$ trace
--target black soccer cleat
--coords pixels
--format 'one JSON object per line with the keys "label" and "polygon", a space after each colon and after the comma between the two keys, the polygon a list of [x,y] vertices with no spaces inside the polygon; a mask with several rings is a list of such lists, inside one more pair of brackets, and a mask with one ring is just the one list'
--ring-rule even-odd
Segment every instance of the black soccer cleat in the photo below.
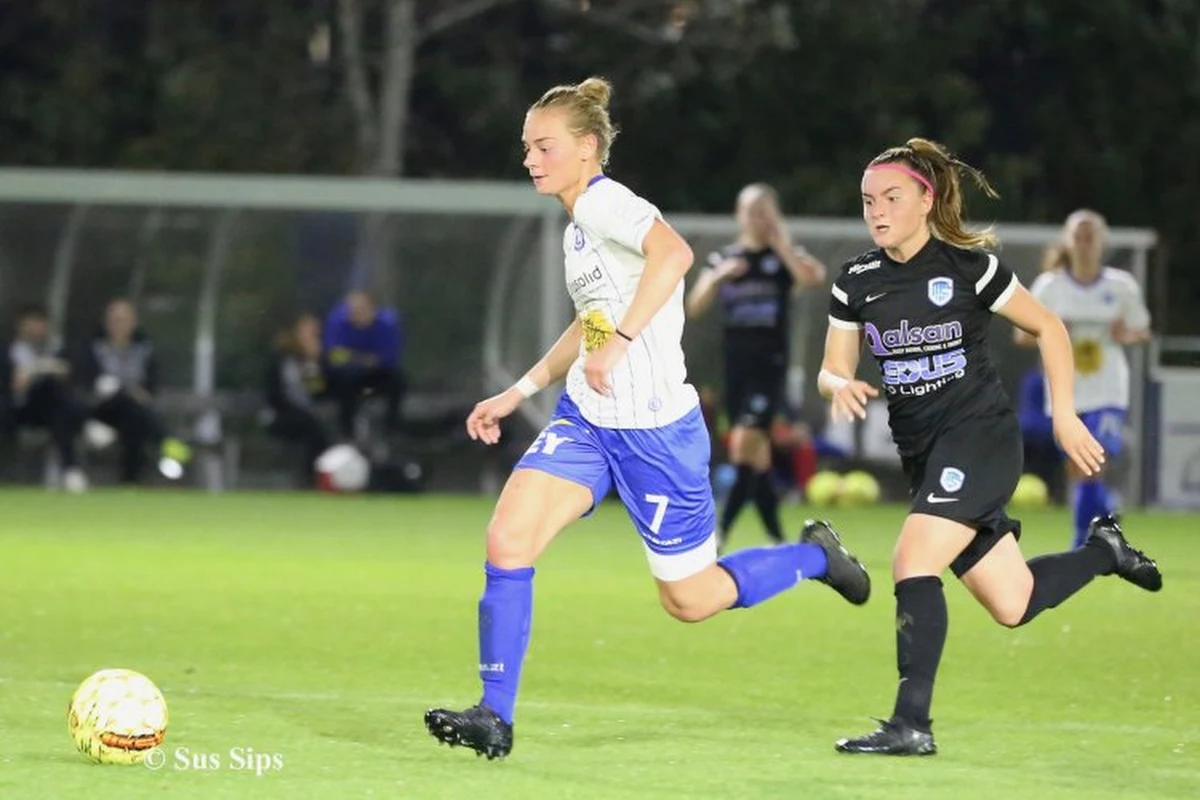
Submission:
{"label": "black soccer cleat", "polygon": [[828,565],[826,575],[818,579],[833,588],[853,605],[862,605],[868,601],[871,591],[871,583],[869,574],[865,568],[843,545],[839,535],[827,521],[819,521],[807,520],[799,538],[800,543],[816,544],[825,551]]}
{"label": "black soccer cleat", "polygon": [[443,743],[452,746],[464,746],[473,749],[478,756],[486,755],[489,760],[506,757],[513,748],[513,727],[483,705],[477,705],[460,712],[443,709],[432,709],[426,712],[424,719],[426,727],[430,734]]}
{"label": "black soccer cleat", "polygon": [[1114,555],[1116,564],[1114,574],[1139,587],[1151,592],[1156,592],[1162,589],[1162,576],[1155,562],[1140,551],[1130,546],[1125,537],[1116,518],[1110,515],[1097,517],[1091,521],[1086,545],[1095,541],[1109,548]]}
{"label": "black soccer cleat", "polygon": [[875,719],[881,726],[874,731],[858,738],[850,739],[842,739],[836,742],[835,748],[838,752],[852,754],[869,754],[899,756],[928,756],[937,754],[937,747],[931,732],[919,730],[901,719],[895,718],[891,720]]}

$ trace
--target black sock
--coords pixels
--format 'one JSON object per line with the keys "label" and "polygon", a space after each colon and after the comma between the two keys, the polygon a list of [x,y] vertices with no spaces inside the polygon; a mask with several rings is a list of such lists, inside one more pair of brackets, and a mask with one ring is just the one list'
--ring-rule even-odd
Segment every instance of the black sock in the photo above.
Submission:
{"label": "black sock", "polygon": [[778,544],[784,541],[779,514],[779,500],[769,471],[755,474],[755,489],[754,498],[757,509],[769,537]]}
{"label": "black sock", "polygon": [[755,477],[754,473],[751,467],[747,465],[738,465],[736,480],[729,493],[722,514],[720,525],[723,532],[727,535],[738,515],[752,491]]}
{"label": "black sock", "polygon": [[894,716],[921,730],[927,731],[931,728],[930,712],[934,682],[948,630],[948,613],[941,579],[935,576],[921,576],[902,580],[895,585],[897,604],[896,626],[897,634],[897,660],[900,679],[894,712]]}
{"label": "black sock", "polygon": [[1027,609],[1018,625],[1024,625],[1043,611],[1057,606],[1088,584],[1094,577],[1111,572],[1115,567],[1114,557],[1107,545],[1099,542],[1091,542],[1074,550],[1035,558],[1028,562],[1034,581]]}

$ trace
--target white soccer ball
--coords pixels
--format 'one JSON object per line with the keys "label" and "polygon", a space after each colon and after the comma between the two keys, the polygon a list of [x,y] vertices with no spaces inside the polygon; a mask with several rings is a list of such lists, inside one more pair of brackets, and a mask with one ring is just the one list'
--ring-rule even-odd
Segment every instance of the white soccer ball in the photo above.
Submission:
{"label": "white soccer ball", "polygon": [[92,674],[78,687],[70,702],[67,715],[69,732],[76,747],[85,757],[96,763],[131,765],[142,763],[147,752],[161,744],[165,738],[168,721],[167,703],[159,688],[146,676],[128,669],[105,669]]}
{"label": "white soccer ball", "polygon": [[361,492],[367,487],[370,476],[370,461],[353,445],[341,444],[328,449],[317,459],[316,468],[320,488],[332,492]]}

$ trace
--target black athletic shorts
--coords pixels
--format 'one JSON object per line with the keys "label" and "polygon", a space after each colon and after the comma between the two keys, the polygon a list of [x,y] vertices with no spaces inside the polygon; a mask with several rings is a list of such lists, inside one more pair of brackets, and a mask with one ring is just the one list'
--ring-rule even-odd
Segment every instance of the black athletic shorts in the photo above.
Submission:
{"label": "black athletic shorts", "polygon": [[1016,416],[1010,413],[962,423],[942,433],[923,457],[903,458],[903,468],[909,481],[912,512],[931,515],[963,523],[976,529],[976,537],[950,565],[959,578],[978,562],[1009,532],[1019,539],[1021,531],[1020,521],[1008,517],[1005,507],[1012,495],[1023,470],[1023,440]]}
{"label": "black athletic shorts", "polygon": [[768,430],[781,407],[785,386],[787,367],[787,357],[783,354],[760,354],[737,357],[732,353],[727,356],[726,373],[726,408],[731,426],[741,426]]}

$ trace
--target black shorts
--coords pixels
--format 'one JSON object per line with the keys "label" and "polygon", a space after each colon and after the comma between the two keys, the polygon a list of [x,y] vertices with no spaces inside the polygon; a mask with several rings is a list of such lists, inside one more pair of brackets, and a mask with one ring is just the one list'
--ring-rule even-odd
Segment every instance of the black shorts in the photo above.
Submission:
{"label": "black shorts", "polygon": [[759,355],[739,358],[728,357],[726,372],[726,408],[731,426],[751,427],[768,430],[781,407],[786,380],[787,360],[785,355]]}
{"label": "black shorts", "polygon": [[964,423],[942,433],[923,457],[903,458],[903,468],[909,481],[912,512],[931,515],[962,523],[976,529],[976,537],[950,565],[959,578],[977,563],[1009,532],[1019,539],[1021,531],[1020,521],[1008,517],[1005,507],[1011,497],[1023,470],[1023,442],[1016,415],[1006,414]]}

